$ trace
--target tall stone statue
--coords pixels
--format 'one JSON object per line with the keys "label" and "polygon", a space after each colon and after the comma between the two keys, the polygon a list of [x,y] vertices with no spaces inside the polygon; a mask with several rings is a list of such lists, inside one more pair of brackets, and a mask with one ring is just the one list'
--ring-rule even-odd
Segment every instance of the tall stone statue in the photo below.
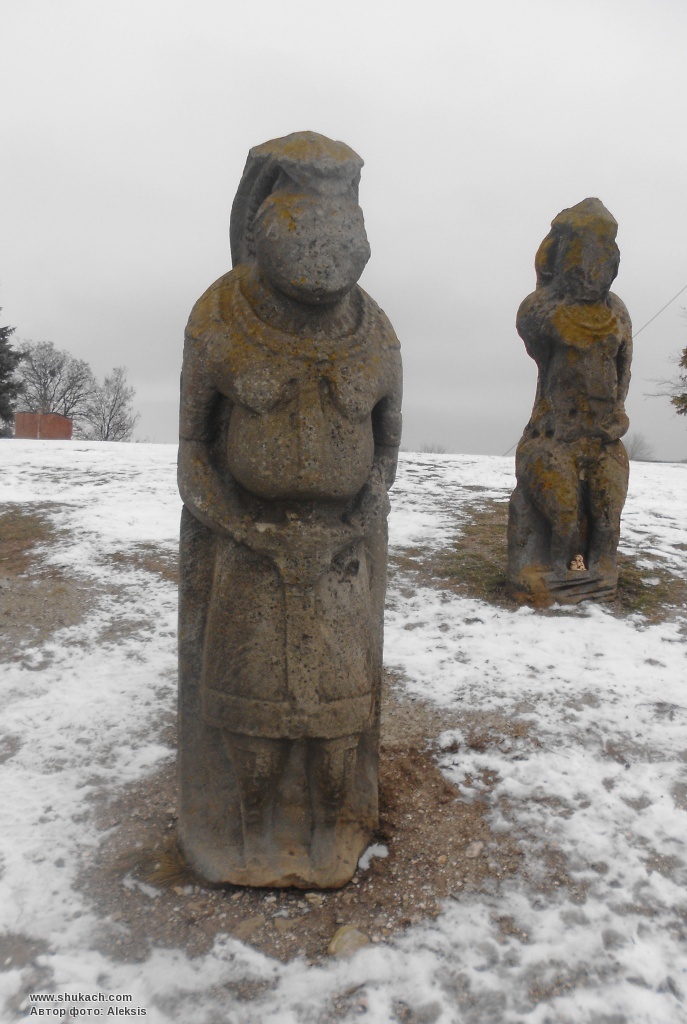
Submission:
{"label": "tall stone statue", "polygon": [[234,269],[214,283],[194,306],[187,328],[181,386],[179,486],[183,501],[180,554],[180,845],[191,867],[210,882],[271,886],[332,887],[348,882],[377,822],[377,777],[384,596],[386,582],[388,490],[394,480],[401,425],[401,366],[398,340],[385,314],[357,284],[370,254],[357,192],[363,161],[346,145],[306,131],[252,148],[232,209],[230,234]]}
{"label": "tall stone statue", "polygon": [[584,599],[606,600],[615,596],[618,576],[616,559],[621,513],[626,496],[629,470],[628,458],[621,440],[629,425],[623,404],[629,387],[632,346],[631,322],[625,304],[609,290],[618,270],[617,223],[599,200],[591,198],[559,213],[536,254],[537,289],[522,302],[517,317],[517,329],[539,370],[534,409],[516,451],[516,487],[510,500],[508,538],[508,572],[511,591],[518,601],[536,604],[576,603]]}

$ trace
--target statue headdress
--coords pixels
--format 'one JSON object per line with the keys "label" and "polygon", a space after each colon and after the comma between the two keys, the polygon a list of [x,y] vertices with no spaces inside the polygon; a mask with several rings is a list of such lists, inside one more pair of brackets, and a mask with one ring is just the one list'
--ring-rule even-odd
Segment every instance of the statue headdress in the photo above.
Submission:
{"label": "statue headdress", "polygon": [[313,132],[294,133],[253,147],[250,151],[232,207],[230,226],[230,241],[233,266],[252,261],[254,257],[253,222],[262,203],[277,189],[287,186],[303,192],[335,191],[349,194],[357,204],[360,174],[364,162],[349,146]]}

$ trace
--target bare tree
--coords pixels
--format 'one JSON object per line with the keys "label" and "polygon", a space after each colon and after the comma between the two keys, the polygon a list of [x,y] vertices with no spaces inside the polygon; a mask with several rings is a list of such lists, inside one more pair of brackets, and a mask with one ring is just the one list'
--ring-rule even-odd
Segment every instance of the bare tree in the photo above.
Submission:
{"label": "bare tree", "polygon": [[96,385],[95,379],[89,366],[85,361],[76,359],[66,352],[57,350],[52,342],[24,343],[16,374],[19,386],[19,405],[27,411],[41,413],[57,413],[75,419],[81,414]]}
{"label": "bare tree", "polygon": [[679,371],[677,376],[677,380],[669,382],[667,392],[671,402],[676,408],[678,415],[687,415],[687,348],[686,346],[678,360]]}
{"label": "bare tree", "polygon": [[[676,379],[666,379],[654,380],[653,383],[658,384],[662,390],[656,393],[651,393],[651,397],[667,397],[676,409],[678,415],[687,415],[687,346],[676,359],[678,370]],[[683,309],[682,317],[687,318],[687,309]]]}
{"label": "bare tree", "polygon": [[642,433],[634,432],[627,435],[624,439],[624,443],[628,456],[631,461],[653,461],[655,456],[655,452],[654,448]]}
{"label": "bare tree", "polygon": [[135,395],[135,389],[127,384],[127,372],[125,367],[116,367],[106,376],[101,384],[96,384],[82,414],[82,418],[88,425],[83,435],[92,440],[113,441],[129,441],[140,415],[132,410],[131,403]]}
{"label": "bare tree", "polygon": [[441,454],[446,453],[446,448],[440,444],[433,442],[425,442],[421,445],[420,452],[423,453],[428,453]]}

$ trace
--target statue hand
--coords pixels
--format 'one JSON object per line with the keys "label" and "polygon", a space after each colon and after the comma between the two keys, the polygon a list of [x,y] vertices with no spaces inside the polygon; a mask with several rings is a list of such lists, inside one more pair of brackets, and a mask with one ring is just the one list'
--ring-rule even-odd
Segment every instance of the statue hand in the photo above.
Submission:
{"label": "statue hand", "polygon": [[295,586],[311,586],[330,566],[335,555],[354,542],[362,538],[364,532],[358,524],[340,522],[332,526],[292,519],[285,525],[266,523],[253,523],[242,542],[257,553],[265,555],[275,562],[284,581]]}
{"label": "statue hand", "polygon": [[388,496],[386,483],[382,466],[375,466],[360,493],[355,507],[348,517],[348,522],[357,529],[364,533],[368,524],[382,517],[386,518],[390,511],[390,502]]}

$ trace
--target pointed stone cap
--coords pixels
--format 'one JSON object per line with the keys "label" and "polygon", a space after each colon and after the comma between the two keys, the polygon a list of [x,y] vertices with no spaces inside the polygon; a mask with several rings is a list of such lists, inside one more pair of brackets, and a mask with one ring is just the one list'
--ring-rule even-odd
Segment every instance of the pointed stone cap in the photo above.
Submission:
{"label": "pointed stone cap", "polygon": [[[551,221],[551,229],[540,245],[535,258],[535,268],[537,276],[537,287],[543,287],[553,280],[557,254],[561,245],[568,247],[572,239],[588,234],[594,235],[602,247],[612,245],[616,254],[616,264],[619,257],[615,243],[618,226],[617,221],[598,198],[587,198],[573,207],[562,211]],[[570,251],[568,255],[574,261],[580,253]]]}
{"label": "pointed stone cap", "polygon": [[285,176],[306,192],[316,192],[323,188],[349,194],[356,203],[363,159],[344,143],[332,140],[315,132],[303,131],[269,141],[254,147],[250,150],[243,174],[232,208],[230,228],[230,238],[233,264],[249,262],[255,257],[252,233],[253,222],[259,208]]}
{"label": "pointed stone cap", "polygon": [[618,226],[617,221],[598,198],[587,198],[573,207],[560,212],[551,223],[552,229],[562,228],[571,230],[575,233],[585,230],[593,230],[597,235],[612,240],[616,237]]}

